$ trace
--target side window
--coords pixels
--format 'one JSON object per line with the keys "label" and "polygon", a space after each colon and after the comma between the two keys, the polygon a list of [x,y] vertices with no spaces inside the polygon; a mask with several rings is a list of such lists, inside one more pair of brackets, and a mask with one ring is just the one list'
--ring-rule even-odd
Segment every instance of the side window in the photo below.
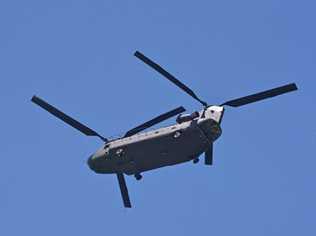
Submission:
{"label": "side window", "polygon": [[173,136],[175,139],[179,138],[182,134],[182,132],[183,131],[179,130],[175,132],[174,132]]}
{"label": "side window", "polygon": [[122,148],[118,148],[120,149],[117,149],[115,153],[117,157],[122,157],[124,154],[124,150]]}

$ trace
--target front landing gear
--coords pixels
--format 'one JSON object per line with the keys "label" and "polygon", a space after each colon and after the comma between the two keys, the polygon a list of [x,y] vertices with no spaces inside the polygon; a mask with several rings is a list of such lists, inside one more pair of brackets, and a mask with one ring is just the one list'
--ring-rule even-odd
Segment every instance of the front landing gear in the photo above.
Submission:
{"label": "front landing gear", "polygon": [[138,173],[139,174],[135,174],[134,177],[137,179],[135,180],[139,180],[138,181],[142,179],[142,175]]}

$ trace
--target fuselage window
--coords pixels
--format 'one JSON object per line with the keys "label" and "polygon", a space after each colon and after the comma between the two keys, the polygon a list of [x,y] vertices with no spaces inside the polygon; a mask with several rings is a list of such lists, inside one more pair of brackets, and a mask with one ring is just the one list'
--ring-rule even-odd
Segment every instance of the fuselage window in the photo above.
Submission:
{"label": "fuselage window", "polygon": [[175,138],[179,138],[180,137],[182,132],[180,131],[176,131],[173,136]]}

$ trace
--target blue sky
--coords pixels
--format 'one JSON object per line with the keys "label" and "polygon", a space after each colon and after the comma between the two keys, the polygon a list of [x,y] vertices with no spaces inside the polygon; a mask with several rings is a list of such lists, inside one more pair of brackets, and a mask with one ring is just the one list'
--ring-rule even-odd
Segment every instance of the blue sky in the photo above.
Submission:
{"label": "blue sky", "polygon": [[[315,220],[316,200],[315,177],[316,114],[315,103],[315,64],[316,60],[315,1],[273,0],[259,1],[248,0],[202,1],[105,1],[69,0],[39,1],[4,0],[0,2],[0,79],[1,132],[0,199],[0,235],[247,235],[316,235]],[[159,114],[181,105],[192,111],[200,109],[200,105],[133,56],[134,50],[139,50],[165,67],[211,104],[218,104],[227,100],[295,81],[300,88],[299,92],[236,109],[227,109],[223,122],[223,136],[216,142],[214,166],[194,165],[190,163],[145,173],[142,182],[136,182],[132,176],[127,178],[131,199],[134,206],[131,210],[123,209],[116,177],[111,175],[96,175],[87,168],[86,159],[102,144],[97,138],[87,138],[29,102],[33,93],[40,96],[107,137],[119,134]],[[172,119],[160,125],[172,124]]]}

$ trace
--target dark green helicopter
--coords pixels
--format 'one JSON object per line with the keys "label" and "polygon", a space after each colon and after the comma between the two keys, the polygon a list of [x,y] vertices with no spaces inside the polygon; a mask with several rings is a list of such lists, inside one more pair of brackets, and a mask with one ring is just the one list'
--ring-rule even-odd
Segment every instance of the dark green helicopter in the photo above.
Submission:
{"label": "dark green helicopter", "polygon": [[[125,180],[124,174],[129,175],[134,175],[137,180],[141,180],[143,172],[159,168],[178,164],[190,161],[197,163],[200,155],[204,153],[205,165],[213,165],[213,143],[222,135],[221,123],[224,113],[224,106],[238,107],[290,92],[297,90],[297,86],[293,83],[258,93],[225,102],[220,105],[210,105],[201,99],[187,86],[181,82],[160,66],[139,52],[137,50],[134,55],[148,65],[161,74],[170,81],[203,105],[203,110],[189,114],[181,114],[186,110],[181,106],[163,114],[128,131],[123,137],[111,140],[108,139],[62,112],[37,96],[32,96],[32,101],[50,113],[86,135],[99,137],[105,143],[94,154],[89,157],[87,162],[90,168],[97,173],[102,174],[116,174],[118,179],[124,206],[130,208],[131,204]],[[176,115],[178,115],[174,125],[145,132],[142,131]]]}

